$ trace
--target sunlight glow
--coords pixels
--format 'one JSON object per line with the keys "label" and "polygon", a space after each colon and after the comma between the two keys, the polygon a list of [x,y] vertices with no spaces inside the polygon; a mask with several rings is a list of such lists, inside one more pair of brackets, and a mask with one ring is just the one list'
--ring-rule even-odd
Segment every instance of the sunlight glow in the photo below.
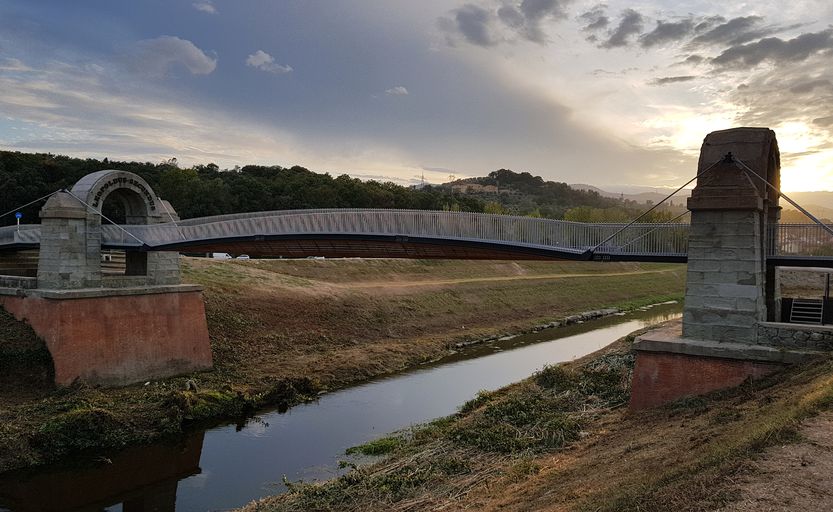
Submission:
{"label": "sunlight glow", "polygon": [[789,122],[774,127],[782,156],[781,184],[783,192],[833,190],[833,150],[822,149],[829,139],[816,128],[813,128],[802,122]]}

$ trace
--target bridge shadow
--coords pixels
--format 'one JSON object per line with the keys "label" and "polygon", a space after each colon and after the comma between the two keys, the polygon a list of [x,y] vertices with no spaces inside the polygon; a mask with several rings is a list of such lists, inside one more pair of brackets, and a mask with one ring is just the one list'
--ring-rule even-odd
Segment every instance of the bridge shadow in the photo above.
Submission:
{"label": "bridge shadow", "polygon": [[60,468],[33,475],[19,474],[0,479],[0,510],[6,508],[14,512],[98,512],[120,503],[122,512],[175,512],[178,481],[201,472],[200,463],[204,434],[199,431],[176,443],[162,443],[124,450],[107,461],[90,468]]}

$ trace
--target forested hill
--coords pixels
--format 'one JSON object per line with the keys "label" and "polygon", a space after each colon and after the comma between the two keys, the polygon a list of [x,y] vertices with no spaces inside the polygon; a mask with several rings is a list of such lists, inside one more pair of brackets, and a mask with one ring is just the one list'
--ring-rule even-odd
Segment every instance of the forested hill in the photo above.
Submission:
{"label": "forested hill", "polygon": [[[156,164],[73,158],[53,155],[0,151],[0,214],[60,189],[69,187],[86,174],[104,169],[118,169],[132,172],[144,178],[162,198],[169,200],[183,218],[254,211],[319,208],[374,208],[448,210],[516,214],[584,221],[626,220],[644,209],[644,205],[603,197],[595,192],[574,189],[563,183],[545,181],[540,177],[504,169],[492,172],[486,177],[469,179],[464,182],[497,185],[502,193],[483,195],[455,192],[450,184],[429,186],[419,189],[401,186],[390,182],[364,181],[344,175],[336,177],[311,171],[302,167],[259,166],[251,165],[231,170],[221,170],[213,164],[181,168],[173,161]],[[23,210],[25,222],[37,222],[41,202]],[[13,216],[0,217],[0,226],[14,223]]]}
{"label": "forested hill", "polygon": [[[146,180],[159,196],[170,201],[182,218],[198,217],[219,214],[288,209],[331,208],[381,208],[476,211],[484,211],[484,202],[476,198],[451,194],[450,188],[428,187],[418,190],[394,184],[360,180],[344,175],[334,178],[328,174],[319,174],[298,166],[287,168],[276,166],[247,166],[233,170],[220,170],[215,164],[199,165],[192,168],[179,168],[173,161],[159,164],[72,158],[61,156],[0,151],[0,214],[59,189],[68,188],[86,174],[104,169],[117,169],[133,172]],[[37,213],[42,203],[23,210],[26,220],[37,219]],[[0,225],[7,225],[15,220],[7,217],[0,219]]]}

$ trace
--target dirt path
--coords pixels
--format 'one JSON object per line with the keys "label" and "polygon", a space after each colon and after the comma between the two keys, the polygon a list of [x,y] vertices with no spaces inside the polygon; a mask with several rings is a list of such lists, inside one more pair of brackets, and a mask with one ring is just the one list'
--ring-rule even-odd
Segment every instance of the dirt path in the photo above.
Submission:
{"label": "dirt path", "polygon": [[667,269],[596,273],[581,273],[532,275],[467,278],[436,280],[402,281],[395,280],[384,282],[351,282],[330,284],[335,287],[359,289],[374,288],[431,286],[438,286],[486,282],[522,281],[563,279],[572,278],[585,278],[653,274],[677,271],[676,267]]}
{"label": "dirt path", "polygon": [[749,462],[730,488],[739,494],[739,500],[722,509],[721,512],[820,511],[833,510],[833,412],[826,412],[804,422],[800,428],[801,442],[769,449],[758,459]]}

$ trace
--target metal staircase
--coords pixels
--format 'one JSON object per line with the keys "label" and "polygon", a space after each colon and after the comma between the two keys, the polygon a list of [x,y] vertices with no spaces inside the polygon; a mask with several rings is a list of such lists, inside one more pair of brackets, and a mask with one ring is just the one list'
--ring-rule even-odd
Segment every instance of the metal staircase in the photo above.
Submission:
{"label": "metal staircase", "polygon": [[821,325],[823,320],[823,301],[818,299],[794,299],[792,305],[790,316],[790,323],[810,324]]}

